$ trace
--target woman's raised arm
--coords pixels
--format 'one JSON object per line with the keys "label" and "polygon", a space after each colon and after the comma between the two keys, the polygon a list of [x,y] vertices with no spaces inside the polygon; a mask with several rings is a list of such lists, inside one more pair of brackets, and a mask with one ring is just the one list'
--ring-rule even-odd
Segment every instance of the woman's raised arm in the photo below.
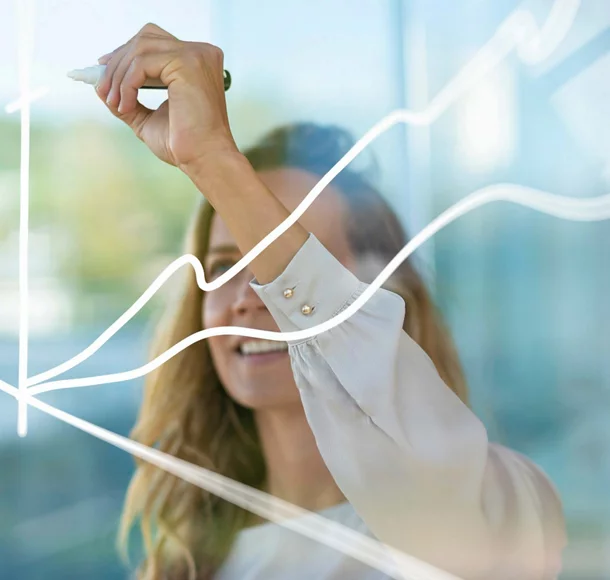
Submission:
{"label": "woman's raised arm", "polygon": [[[237,148],[229,128],[223,80],[223,53],[219,48],[206,43],[183,42],[154,24],[147,24],[127,43],[99,59],[100,64],[106,64],[106,71],[97,88],[97,93],[114,115],[126,123],[158,158],[179,168],[189,177],[222,217],[232,233],[241,252],[245,254],[288,217],[289,213],[257,176],[250,164]],[[298,222],[284,233],[279,240],[252,261],[250,269],[262,284],[273,280],[285,267],[307,239],[307,232]],[[168,88],[168,100],[156,110],[148,109],[137,101],[137,92],[148,78],[160,79]]]}

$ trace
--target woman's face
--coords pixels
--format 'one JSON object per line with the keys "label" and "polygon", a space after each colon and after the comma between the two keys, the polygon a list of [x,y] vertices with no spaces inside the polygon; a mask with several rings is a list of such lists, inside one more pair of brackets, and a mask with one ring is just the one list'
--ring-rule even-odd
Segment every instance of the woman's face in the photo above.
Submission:
{"label": "woman's face", "polygon": [[[217,336],[208,339],[213,363],[220,379],[230,396],[244,406],[255,409],[272,408],[301,403],[293,377],[286,343],[273,342],[275,346],[282,345],[282,351],[256,353],[255,348],[261,349],[268,342],[239,336]],[[217,290],[206,293],[203,302],[203,328],[234,326],[275,331],[279,330],[270,313],[249,284],[254,277],[247,268]],[[346,230],[346,207],[341,195],[331,185],[326,188],[299,221],[309,232],[313,233],[340,262],[350,269],[353,263]],[[259,178],[291,212],[320,179],[316,176],[300,169],[282,168],[258,172]],[[223,273],[240,259],[241,255],[230,232],[220,216],[216,213],[212,220],[208,253],[203,262],[207,281]],[[282,243],[280,239],[273,243]]]}

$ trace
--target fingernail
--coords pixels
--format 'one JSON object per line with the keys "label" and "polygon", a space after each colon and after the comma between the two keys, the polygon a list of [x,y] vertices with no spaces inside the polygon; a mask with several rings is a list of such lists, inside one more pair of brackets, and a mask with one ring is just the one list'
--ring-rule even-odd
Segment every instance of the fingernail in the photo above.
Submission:
{"label": "fingernail", "polygon": [[114,94],[113,90],[111,90],[107,97],[106,102],[109,105],[111,105]]}

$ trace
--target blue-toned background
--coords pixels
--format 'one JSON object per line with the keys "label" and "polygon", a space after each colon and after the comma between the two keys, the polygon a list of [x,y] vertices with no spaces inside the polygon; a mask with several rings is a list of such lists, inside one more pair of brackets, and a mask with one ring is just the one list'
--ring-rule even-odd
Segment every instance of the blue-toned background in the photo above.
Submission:
{"label": "blue-toned background", "polygon": [[[211,41],[221,47],[234,82],[227,96],[231,126],[241,148],[251,144],[269,128],[297,119],[344,125],[359,138],[382,117],[400,107],[423,109],[492,36],[498,25],[519,6],[531,10],[540,25],[547,17],[553,1],[475,0],[300,0],[296,1],[192,0],[142,2],[43,0],[34,3],[31,87],[49,87],[49,93],[33,104],[30,215],[30,375],[46,370],[78,354],[135,301],[160,271],[181,253],[182,235],[199,194],[180,172],[160,163],[100,103],[91,88],[65,79],[66,70],[87,66],[134,35],[146,22],[153,21],[182,39]],[[491,437],[530,456],[550,475],[563,497],[570,537],[562,579],[576,580],[610,578],[610,224],[566,222],[505,202],[479,209],[447,227],[416,252],[418,263],[455,337],[472,391],[475,410],[487,424]],[[551,57],[535,67],[523,63],[514,52],[460,98],[431,127],[394,126],[369,148],[380,163],[378,184],[412,235],[450,205],[476,189],[499,182],[512,182],[563,195],[583,198],[610,192],[610,3],[606,0],[584,0],[568,36]],[[119,579],[127,575],[114,550],[115,531],[133,462],[124,453],[32,409],[27,439],[16,436],[16,402],[0,393],[0,579]],[[18,354],[19,114],[4,114],[0,112],[0,379],[16,384]],[[136,417],[142,381],[45,394],[42,398],[65,411],[127,435]],[[98,375],[127,370],[143,365],[152,322],[172,288],[168,286],[118,335],[67,377]],[[16,2],[0,6],[0,105],[18,98]],[[160,103],[159,95],[145,95],[147,104]]]}

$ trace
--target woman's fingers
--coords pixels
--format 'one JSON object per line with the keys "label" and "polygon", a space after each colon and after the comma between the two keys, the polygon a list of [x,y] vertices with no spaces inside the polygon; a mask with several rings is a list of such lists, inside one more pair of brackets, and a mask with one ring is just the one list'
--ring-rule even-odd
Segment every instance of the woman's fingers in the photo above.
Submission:
{"label": "woman's fingers", "polygon": [[150,23],[145,25],[142,29],[127,42],[110,53],[103,56],[98,59],[99,64],[106,64],[106,70],[103,77],[98,85],[98,95],[108,103],[112,108],[117,108],[120,100],[119,88],[123,77],[130,64],[130,59],[125,60],[131,51],[134,56],[139,53],[143,52],[143,44],[148,40],[157,40],[167,39],[178,40],[174,36],[156,25]]}
{"label": "woman's fingers", "polygon": [[107,69],[106,73],[111,75],[110,88],[106,98],[107,105],[114,109],[117,109],[120,101],[120,86],[125,73],[133,59],[132,51],[128,49],[127,51],[123,52],[120,56],[114,63],[110,71]]}
{"label": "woman's fingers", "polygon": [[[112,106],[107,103],[106,104],[111,113],[130,127],[138,138],[142,140],[145,140],[143,136],[144,128],[150,118],[155,112],[158,112],[163,108],[161,107],[155,111],[143,105],[134,97],[134,101],[131,105],[128,110],[121,106],[120,109]],[[137,97],[137,90],[135,90],[135,94]]]}
{"label": "woman's fingers", "polygon": [[[129,114],[136,109],[138,103],[137,99],[138,91],[144,84],[147,78],[159,78],[163,69],[175,56],[175,52],[162,52],[158,53],[150,53],[140,54],[133,57],[121,79],[118,87],[119,99],[118,112],[124,116]],[[119,76],[120,72],[118,69],[114,76]],[[115,90],[114,81],[113,83],[113,91]],[[122,67],[125,62],[120,64]]]}
{"label": "woman's fingers", "polygon": [[108,102],[109,94],[112,86],[114,74],[117,67],[120,63],[129,49],[129,42],[126,45],[114,51],[106,61],[106,69],[104,74],[97,86],[97,93],[104,101]]}
{"label": "woman's fingers", "polygon": [[[160,64],[155,66],[158,60],[147,59],[147,55],[165,55],[164,64],[167,64],[177,51],[176,46],[179,41],[162,37],[143,36],[133,43],[131,49],[123,58],[114,72],[112,84],[107,103],[118,108],[123,112],[122,101],[124,90],[124,77],[131,68],[136,73],[146,65],[148,72],[148,76],[132,75],[132,80],[128,88],[134,88],[133,101],[137,96],[137,90],[144,85],[147,78],[159,78],[164,67]],[[134,78],[138,79],[138,86],[133,85]],[[130,97],[133,92],[129,91]]]}
{"label": "woman's fingers", "polygon": [[125,47],[127,43],[125,43],[114,50],[98,58],[98,64],[103,65],[107,64],[108,62],[115,53]]}

